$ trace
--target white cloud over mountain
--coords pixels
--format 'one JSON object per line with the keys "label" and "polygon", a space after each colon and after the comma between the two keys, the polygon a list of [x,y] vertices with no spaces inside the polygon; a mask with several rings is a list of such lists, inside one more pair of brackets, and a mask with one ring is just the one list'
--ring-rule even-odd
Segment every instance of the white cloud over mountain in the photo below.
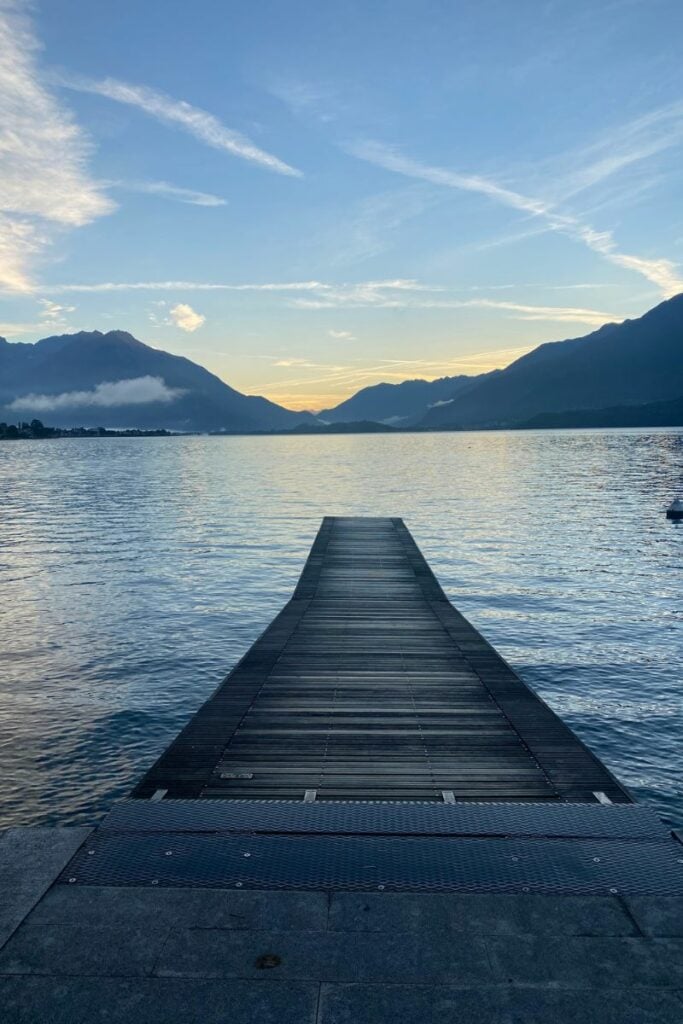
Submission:
{"label": "white cloud over mountain", "polygon": [[24,412],[44,412],[67,408],[86,407],[112,407],[153,403],[169,403],[182,396],[185,392],[181,389],[169,388],[161,377],[144,376],[113,382],[102,382],[91,390],[65,392],[53,395],[47,394],[29,394],[16,398],[7,408]]}

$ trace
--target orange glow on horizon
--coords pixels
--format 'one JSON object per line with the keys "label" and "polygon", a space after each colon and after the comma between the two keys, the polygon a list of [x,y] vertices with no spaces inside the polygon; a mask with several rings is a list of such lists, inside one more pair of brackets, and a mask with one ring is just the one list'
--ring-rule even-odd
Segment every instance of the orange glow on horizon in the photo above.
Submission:
{"label": "orange glow on horizon", "polygon": [[300,375],[303,371],[280,382],[270,381],[261,387],[253,383],[239,389],[251,394],[257,394],[295,411],[305,410],[314,412],[333,407],[348,399],[361,389],[381,383],[399,383],[412,379],[435,380],[444,376],[456,376],[462,374],[474,376],[496,369],[503,369],[538,346],[527,345],[519,347],[470,354],[451,361],[387,360],[380,365],[364,367],[357,364],[345,367],[316,367],[307,378]]}

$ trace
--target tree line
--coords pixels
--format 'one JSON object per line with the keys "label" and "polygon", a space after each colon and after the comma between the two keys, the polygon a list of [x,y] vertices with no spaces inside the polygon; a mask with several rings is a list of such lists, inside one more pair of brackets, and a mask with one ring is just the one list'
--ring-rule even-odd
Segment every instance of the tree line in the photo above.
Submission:
{"label": "tree line", "polygon": [[172,436],[170,431],[164,429],[146,430],[134,429],[114,430],[101,427],[91,428],[80,427],[68,428],[52,427],[44,425],[40,420],[34,419],[29,422],[20,422],[16,424],[10,424],[0,421],[0,440],[37,439],[79,437],[121,437]]}

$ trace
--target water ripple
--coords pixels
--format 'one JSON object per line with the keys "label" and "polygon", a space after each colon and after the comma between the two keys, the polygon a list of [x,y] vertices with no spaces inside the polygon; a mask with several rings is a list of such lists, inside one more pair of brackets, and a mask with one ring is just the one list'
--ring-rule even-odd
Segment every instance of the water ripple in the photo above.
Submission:
{"label": "water ripple", "polygon": [[0,445],[0,768],[4,783],[0,799],[0,825],[92,822],[141,775],[288,599],[323,514],[402,515],[453,601],[636,794],[652,802],[670,821],[683,821],[683,725],[680,672],[683,650],[683,605],[680,600],[683,529],[665,519],[662,512],[681,484],[683,431],[592,431],[274,438],[92,439]]}

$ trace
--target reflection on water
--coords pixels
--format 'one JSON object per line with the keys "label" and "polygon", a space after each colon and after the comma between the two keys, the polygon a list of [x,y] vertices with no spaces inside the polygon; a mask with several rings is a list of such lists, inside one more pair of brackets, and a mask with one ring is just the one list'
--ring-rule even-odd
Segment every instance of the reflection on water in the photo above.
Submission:
{"label": "reflection on water", "polygon": [[92,439],[0,444],[0,823],[90,823],[144,771],[289,597],[323,514],[402,515],[451,598],[632,790],[654,804],[672,820],[683,821],[683,725],[679,676],[683,642],[681,583],[682,524],[669,523],[662,513],[681,483],[683,432],[571,432],[567,431],[262,438]]}

